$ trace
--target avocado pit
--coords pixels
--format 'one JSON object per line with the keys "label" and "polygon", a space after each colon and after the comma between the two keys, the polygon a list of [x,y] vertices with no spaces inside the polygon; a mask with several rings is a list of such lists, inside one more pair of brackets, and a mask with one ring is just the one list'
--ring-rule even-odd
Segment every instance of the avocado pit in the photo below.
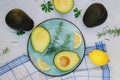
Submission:
{"label": "avocado pit", "polygon": [[66,67],[68,64],[69,66],[70,61],[68,57],[64,56],[63,55],[60,59],[60,62],[61,66]]}

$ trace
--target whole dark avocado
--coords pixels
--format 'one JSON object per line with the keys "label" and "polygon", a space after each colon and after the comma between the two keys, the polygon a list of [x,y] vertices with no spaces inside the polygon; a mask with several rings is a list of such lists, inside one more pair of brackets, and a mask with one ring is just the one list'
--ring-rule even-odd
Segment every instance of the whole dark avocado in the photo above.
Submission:
{"label": "whole dark avocado", "polygon": [[103,23],[104,23],[108,16],[108,14],[106,8],[102,5],[104,4],[98,3],[93,3],[93,4],[89,6],[85,13],[83,17],[83,21],[86,26],[90,28],[97,26]]}
{"label": "whole dark avocado", "polygon": [[5,20],[7,25],[11,28],[19,31],[28,31],[32,29],[34,25],[34,23],[32,19],[23,11],[19,9],[14,9],[10,11],[9,11],[6,16]]}

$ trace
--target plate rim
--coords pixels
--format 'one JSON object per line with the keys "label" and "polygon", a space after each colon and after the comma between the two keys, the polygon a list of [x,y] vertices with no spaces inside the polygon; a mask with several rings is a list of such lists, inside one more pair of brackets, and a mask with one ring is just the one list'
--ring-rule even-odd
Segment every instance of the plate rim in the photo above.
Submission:
{"label": "plate rim", "polygon": [[[85,53],[86,47],[85,39],[80,29],[72,22],[66,19],[58,18],[51,18],[40,22],[37,26],[33,27],[33,28],[30,33],[27,43],[27,53],[30,60],[30,61],[35,68],[42,73],[48,76],[57,77],[64,76],[73,72],[78,68],[83,61],[84,57],[85,57]],[[84,51],[83,56],[81,60],[77,66],[71,71],[67,73],[59,75],[53,75],[42,72],[41,70],[36,67],[31,58],[29,53],[28,46],[31,35],[31,33],[33,30],[35,28],[41,24],[47,21],[49,21],[50,20],[63,20],[68,22],[75,26],[79,31],[83,39],[84,47]]]}

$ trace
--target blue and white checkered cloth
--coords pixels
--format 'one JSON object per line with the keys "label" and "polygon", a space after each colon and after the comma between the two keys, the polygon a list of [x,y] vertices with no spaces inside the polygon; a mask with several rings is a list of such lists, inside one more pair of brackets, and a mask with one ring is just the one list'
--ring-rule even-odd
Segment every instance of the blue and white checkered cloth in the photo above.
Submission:
{"label": "blue and white checkered cloth", "polygon": [[83,61],[79,67],[73,72],[67,75],[59,77],[52,77],[45,75],[40,72],[35,68],[34,67],[31,63],[29,59],[27,54],[25,54],[9,62],[4,65],[0,66],[0,80],[109,80],[111,79],[111,75],[110,71],[109,64],[108,64],[104,66],[99,67],[94,65],[89,61],[88,54],[89,52],[95,49],[99,49],[105,51],[106,53],[106,47],[104,43],[102,42],[98,42],[94,44],[96,45],[94,46],[90,46],[86,48],[85,56]]}

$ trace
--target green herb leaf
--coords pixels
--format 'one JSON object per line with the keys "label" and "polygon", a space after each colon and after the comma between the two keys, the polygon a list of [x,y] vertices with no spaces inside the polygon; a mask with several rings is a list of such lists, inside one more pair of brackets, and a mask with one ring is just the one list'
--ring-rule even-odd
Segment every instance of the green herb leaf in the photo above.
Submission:
{"label": "green herb leaf", "polygon": [[81,11],[77,9],[79,8],[74,8],[76,9],[73,9],[75,18],[78,18],[80,16],[81,12]]}
{"label": "green herb leaf", "polygon": [[43,3],[41,6],[42,11],[45,11],[45,14],[47,12],[51,12],[53,9],[52,4],[49,0],[47,3]]}
{"label": "green herb leaf", "polygon": [[70,34],[66,34],[65,40],[63,44],[58,47],[57,46],[54,52],[55,53],[59,52],[60,51],[65,49],[69,43],[71,36]]}
{"label": "green herb leaf", "polygon": [[7,47],[3,50],[3,54],[7,54],[5,53],[9,52],[9,48]]}
{"label": "green herb leaf", "polygon": [[61,47],[62,49],[67,47],[68,44],[70,40],[71,36],[70,34],[66,34],[66,37],[64,42],[62,46]]}
{"label": "green herb leaf", "polygon": [[58,29],[56,30],[56,34],[53,41],[49,47],[46,53],[48,55],[54,52],[55,53],[56,53],[64,49],[65,48],[66,48],[69,43],[71,36],[70,34],[66,34],[66,36],[63,44],[58,47],[55,46],[56,43],[57,45],[57,40],[59,40],[59,36],[62,31],[62,28],[63,22],[60,22],[59,25]]}
{"label": "green herb leaf", "polygon": [[49,54],[55,51],[56,50],[55,45],[57,42],[58,39],[59,41],[59,36],[62,30],[62,28],[63,22],[61,22],[57,25],[59,25],[58,29],[56,31],[56,36],[55,34],[54,39],[50,46],[50,48],[48,48],[47,54]]}
{"label": "green herb leaf", "polygon": [[104,37],[108,35],[114,37],[120,36],[120,28],[115,28],[113,29],[105,29],[101,32],[98,32],[97,37],[99,38]]}
{"label": "green herb leaf", "polygon": [[25,34],[25,32],[21,31],[17,31],[17,35],[19,36]]}

